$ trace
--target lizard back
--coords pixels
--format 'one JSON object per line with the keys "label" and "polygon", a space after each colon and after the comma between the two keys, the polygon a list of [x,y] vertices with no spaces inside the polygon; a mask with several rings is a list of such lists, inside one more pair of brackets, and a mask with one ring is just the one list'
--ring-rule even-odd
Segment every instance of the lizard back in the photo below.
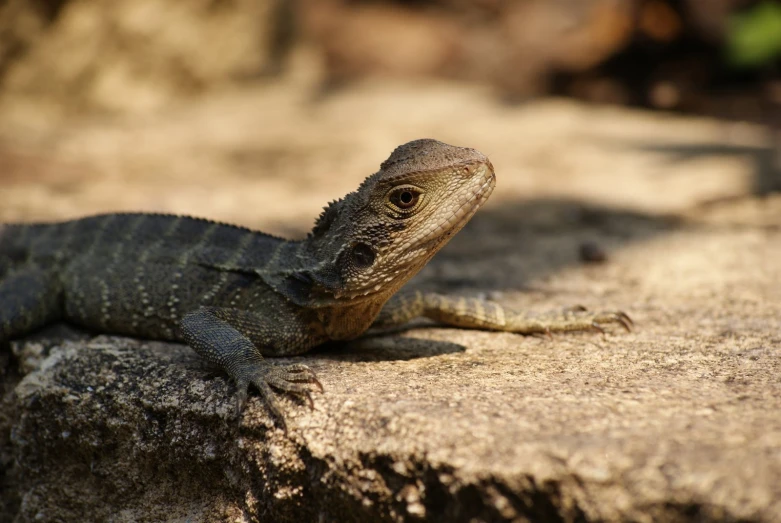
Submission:
{"label": "lizard back", "polygon": [[269,299],[272,292],[255,273],[220,270],[220,266],[254,267],[259,271],[272,269],[276,259],[286,256],[283,250],[296,248],[296,243],[241,227],[195,218],[158,214],[130,213],[100,215],[71,221],[48,224],[6,225],[0,232],[0,278],[7,273],[33,267],[56,273],[60,288],[50,297],[61,301],[65,319],[84,326],[102,331],[174,340],[179,338],[177,325],[184,313],[202,306],[238,306],[251,309]]}

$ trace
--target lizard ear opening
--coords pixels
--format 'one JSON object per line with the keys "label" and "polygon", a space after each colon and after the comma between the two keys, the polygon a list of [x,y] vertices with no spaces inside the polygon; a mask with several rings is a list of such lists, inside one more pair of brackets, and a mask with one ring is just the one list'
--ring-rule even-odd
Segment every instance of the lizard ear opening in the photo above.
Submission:
{"label": "lizard ear opening", "polygon": [[350,255],[350,260],[355,268],[360,269],[365,269],[371,267],[377,257],[373,249],[365,243],[357,243],[352,248]]}

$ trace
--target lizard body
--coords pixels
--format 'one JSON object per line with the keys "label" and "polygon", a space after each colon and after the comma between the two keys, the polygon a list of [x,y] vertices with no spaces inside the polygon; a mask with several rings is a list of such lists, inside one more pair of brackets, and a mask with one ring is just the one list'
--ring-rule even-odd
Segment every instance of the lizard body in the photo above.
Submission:
{"label": "lizard body", "polygon": [[285,425],[271,387],[311,399],[310,391],[321,386],[312,371],[302,364],[283,366],[270,364],[264,357],[300,354],[326,341],[354,339],[373,325],[399,325],[418,315],[462,327],[530,333],[596,329],[609,322],[629,327],[630,321],[622,312],[588,313],[581,311],[550,317],[536,318],[506,310],[494,303],[415,292],[396,293],[474,214],[495,188],[495,173],[489,160],[476,150],[451,146],[434,140],[416,140],[401,146],[354,192],[326,206],[306,240],[290,241],[240,227],[188,217],[153,214],[108,214],[59,223],[0,225],[0,343],[17,338],[52,322],[63,320],[100,332],[186,342],[202,356],[221,367],[237,384],[239,413],[244,403],[250,382],[255,385],[274,414]]}

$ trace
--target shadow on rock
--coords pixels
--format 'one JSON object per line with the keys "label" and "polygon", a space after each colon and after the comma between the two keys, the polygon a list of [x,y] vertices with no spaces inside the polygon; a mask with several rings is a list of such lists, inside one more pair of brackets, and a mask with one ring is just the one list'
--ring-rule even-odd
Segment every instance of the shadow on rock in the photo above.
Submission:
{"label": "shadow on rock", "polygon": [[584,244],[594,245],[605,253],[606,263],[610,263],[610,254],[634,243],[645,241],[664,233],[669,233],[681,224],[675,216],[655,215],[625,209],[600,206],[574,200],[560,199],[540,199],[524,201],[511,201],[481,210],[473,219],[409,284],[427,290],[447,293],[460,292],[470,293],[529,290],[532,282],[571,266],[584,264],[581,253]]}
{"label": "shadow on rock", "polygon": [[[755,145],[744,145],[714,141],[710,142],[688,143],[662,143],[650,144],[628,143],[623,145],[637,150],[664,155],[669,163],[674,164],[695,161],[703,158],[716,157],[745,158],[752,163],[752,181],[751,194],[758,196],[765,196],[773,192],[781,191],[781,142],[775,143],[771,133],[768,145],[763,146]],[[724,198],[706,202],[705,205],[720,203]],[[729,200],[742,197],[727,197]]]}
{"label": "shadow on rock", "polygon": [[397,330],[368,335],[347,343],[327,343],[316,350],[316,355],[319,359],[350,362],[397,361],[405,361],[414,359],[435,357],[446,354],[463,352],[467,349],[461,345],[446,341],[396,336]]}

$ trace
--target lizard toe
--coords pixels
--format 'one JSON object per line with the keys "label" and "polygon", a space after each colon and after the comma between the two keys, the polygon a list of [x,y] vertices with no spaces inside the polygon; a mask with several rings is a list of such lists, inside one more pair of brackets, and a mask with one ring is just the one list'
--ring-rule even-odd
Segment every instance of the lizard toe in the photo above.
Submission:
{"label": "lizard toe", "polygon": [[235,414],[239,425],[241,425],[242,414],[246,406],[249,392],[250,383],[254,385],[259,391],[264,403],[272,415],[278,422],[280,427],[287,433],[286,423],[280,407],[275,397],[275,392],[271,389],[268,377],[274,370],[262,369],[253,373],[239,375],[234,377],[237,389]]}
{"label": "lizard toe", "polygon": [[266,377],[259,379],[253,379],[253,383],[258,389],[266,405],[274,418],[278,421],[280,428],[287,434],[287,425],[285,419],[274,392],[271,388]]}
{"label": "lizard toe", "polygon": [[277,375],[271,375],[266,378],[268,384],[275,388],[305,399],[309,405],[310,409],[314,409],[314,402],[312,397],[310,388],[305,384],[289,381]]}
{"label": "lizard toe", "polygon": [[290,393],[294,395],[305,397],[311,408],[315,407],[311,395],[311,391],[316,388],[323,392],[323,386],[316,377],[311,369],[302,365],[297,365],[292,372],[290,366],[282,367],[277,367],[268,372],[264,378],[266,383],[279,390]]}
{"label": "lizard toe", "polygon": [[634,325],[634,323],[628,315],[622,311],[609,311],[597,314],[593,319],[594,322],[600,325],[609,324],[617,324],[624,328],[627,332],[631,332]]}
{"label": "lizard toe", "polygon": [[249,383],[247,380],[236,380],[237,391],[236,394],[236,404],[235,415],[240,425],[241,419],[241,415],[246,405],[248,395],[248,391]]}
{"label": "lizard toe", "polygon": [[290,382],[303,383],[307,383],[315,385],[321,393],[324,392],[324,388],[314,372],[308,366],[301,364],[291,364],[291,365],[276,368],[273,372],[278,376]]}
{"label": "lizard toe", "polygon": [[605,335],[605,329],[601,327],[600,323],[596,321],[592,321],[590,325],[589,326],[590,330],[592,330],[600,334]]}

